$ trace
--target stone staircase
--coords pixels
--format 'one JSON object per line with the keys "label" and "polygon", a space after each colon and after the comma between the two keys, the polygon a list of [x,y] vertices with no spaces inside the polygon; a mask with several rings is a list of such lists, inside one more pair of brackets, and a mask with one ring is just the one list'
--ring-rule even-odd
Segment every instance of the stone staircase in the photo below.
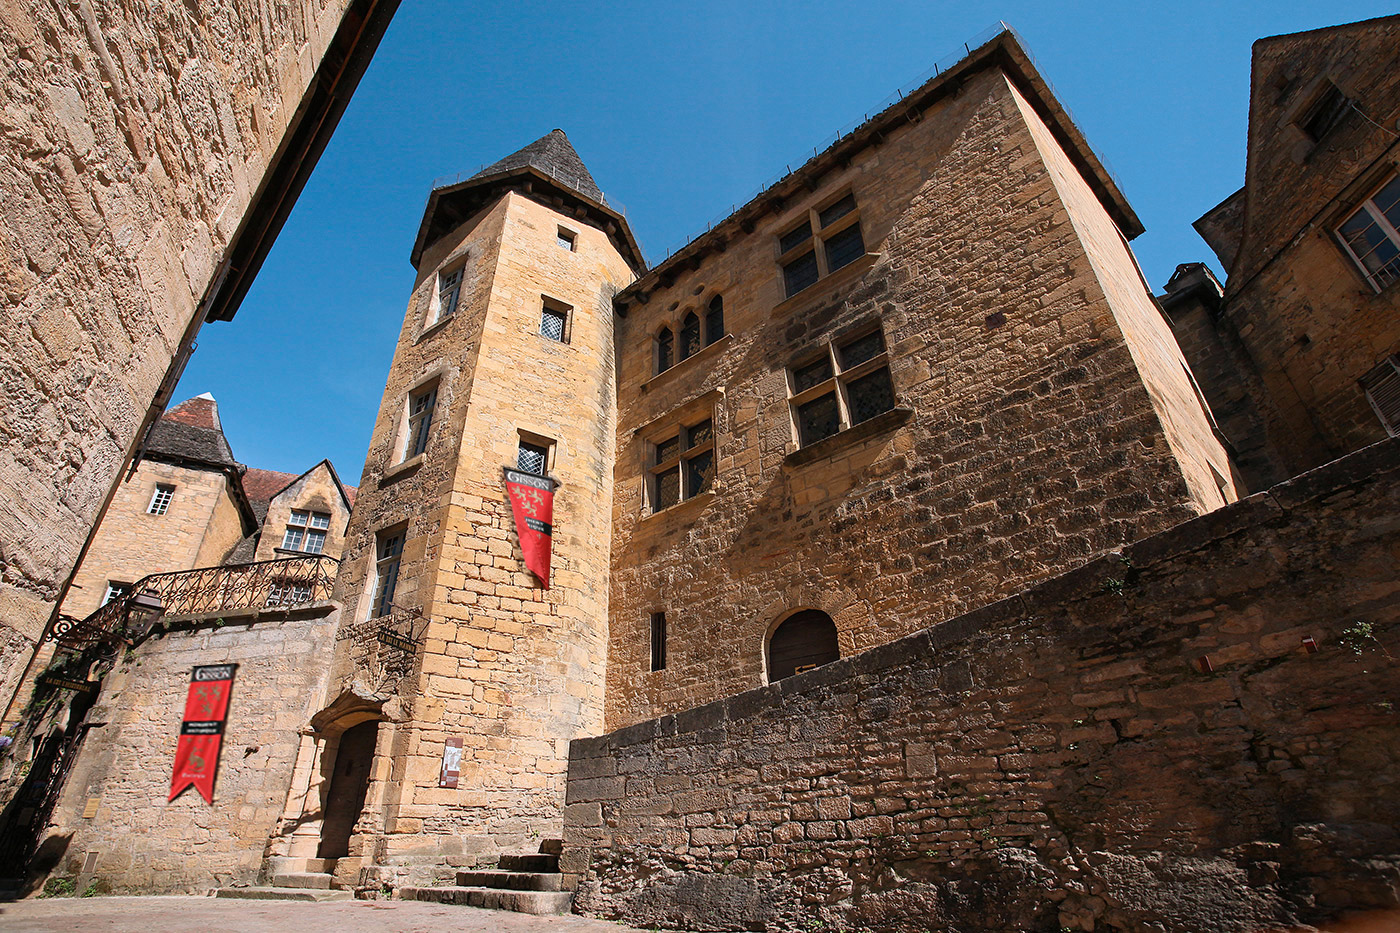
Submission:
{"label": "stone staircase", "polygon": [[335,887],[336,859],[277,858],[272,860],[268,885],[220,888],[215,892],[218,898],[268,900],[315,901],[346,900],[353,898],[352,891]]}
{"label": "stone staircase", "polygon": [[501,856],[497,870],[472,870],[456,872],[456,885],[423,887],[414,886],[400,887],[396,896],[402,900],[414,900],[545,915],[567,915],[572,908],[573,892],[563,890],[563,876],[559,871],[559,855],[562,850],[562,840],[544,840],[538,853]]}

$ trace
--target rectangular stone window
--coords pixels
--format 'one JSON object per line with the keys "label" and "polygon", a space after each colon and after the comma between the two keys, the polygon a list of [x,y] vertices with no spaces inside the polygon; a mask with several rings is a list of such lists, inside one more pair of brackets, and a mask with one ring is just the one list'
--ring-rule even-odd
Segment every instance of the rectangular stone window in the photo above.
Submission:
{"label": "rectangular stone window", "polygon": [[651,645],[650,668],[653,672],[666,669],[666,655],[667,641],[666,618],[665,613],[660,611],[650,613],[650,641]]}
{"label": "rectangular stone window", "polygon": [[1400,433],[1400,356],[1393,355],[1362,378],[1361,385],[1371,406],[1389,435],[1394,436]]}
{"label": "rectangular stone window", "polygon": [[547,475],[550,464],[550,453],[553,445],[551,441],[533,436],[528,437],[522,436],[518,445],[516,468],[522,472],[540,476]]}
{"label": "rectangular stone window", "polygon": [[577,234],[573,231],[560,226],[557,229],[557,245],[562,249],[572,252],[576,250]]}
{"label": "rectangular stone window", "polygon": [[709,491],[713,484],[715,471],[715,446],[712,416],[701,412],[695,420],[678,422],[660,432],[650,444],[648,497],[652,513],[665,509]]}
{"label": "rectangular stone window", "polygon": [[1336,230],[1337,237],[1350,257],[1375,290],[1379,291],[1400,278],[1400,174],[1393,177],[1372,196],[1364,201]]}
{"label": "rectangular stone window", "polygon": [[157,484],[155,490],[148,506],[147,513],[157,515],[166,515],[176,487],[171,484]]}
{"label": "rectangular stone window", "polygon": [[398,580],[405,535],[405,531],[401,529],[388,532],[382,532],[377,536],[376,549],[375,577],[370,617],[375,618],[390,614],[394,608],[393,602]]}
{"label": "rectangular stone window", "polygon": [[1321,140],[1331,128],[1337,125],[1350,107],[1350,102],[1342,91],[1329,81],[1324,80],[1312,103],[1303,111],[1296,124],[1314,141]]}
{"label": "rectangular stone window", "polygon": [[[791,297],[826,276],[853,262],[865,254],[865,245],[860,225],[859,211],[853,194],[847,193],[823,207],[809,209],[807,219],[778,237],[779,264],[782,268],[786,296]],[[820,246],[813,246],[814,235]]]}
{"label": "rectangular stone window", "polygon": [[894,408],[896,401],[882,332],[878,326],[850,337],[826,344],[818,355],[791,367],[789,371],[789,391],[794,430],[799,446],[806,447]]}
{"label": "rectangular stone window", "polygon": [[437,385],[432,385],[410,395],[408,402],[408,426],[402,459],[408,459],[426,451],[436,400]]}
{"label": "rectangular stone window", "polygon": [[329,513],[293,509],[284,534],[283,549],[300,551],[317,554],[323,553],[330,520]]}
{"label": "rectangular stone window", "polygon": [[460,265],[449,272],[440,272],[438,277],[437,312],[434,318],[434,323],[442,321],[452,316],[457,309],[464,272],[464,265]]}
{"label": "rectangular stone window", "polygon": [[539,328],[539,334],[551,340],[567,344],[569,337],[568,329],[571,306],[546,297],[542,302],[541,316]]}

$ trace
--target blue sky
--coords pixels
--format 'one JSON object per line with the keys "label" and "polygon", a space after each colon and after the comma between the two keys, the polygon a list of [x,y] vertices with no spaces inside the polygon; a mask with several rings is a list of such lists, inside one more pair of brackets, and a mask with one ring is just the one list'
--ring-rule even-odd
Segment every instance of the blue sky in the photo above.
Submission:
{"label": "blue sky", "polygon": [[611,202],[621,202],[649,261],[656,262],[857,121],[1001,19],[1015,28],[1100,157],[1108,164],[1148,230],[1132,244],[1150,283],[1159,291],[1178,262],[1215,259],[1189,224],[1243,183],[1250,49],[1256,38],[1391,14],[1395,7],[1375,2],[1209,2],[1146,4],[1118,2],[723,2],[676,5],[657,3],[434,2],[404,1],[329,146],[234,321],[206,326],[174,399],[213,392],[236,457],[251,466],[298,472],[329,456],[347,483],[357,484],[412,280],[409,254],[433,180],[488,164],[557,127],[564,129]]}

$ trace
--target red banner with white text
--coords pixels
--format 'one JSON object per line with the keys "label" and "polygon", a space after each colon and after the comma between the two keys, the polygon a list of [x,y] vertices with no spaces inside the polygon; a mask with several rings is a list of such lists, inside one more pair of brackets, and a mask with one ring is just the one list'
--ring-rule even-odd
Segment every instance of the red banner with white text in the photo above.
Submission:
{"label": "red banner with white text", "polygon": [[511,501],[515,523],[526,567],[539,578],[544,589],[549,589],[552,536],[552,505],[556,483],[549,478],[505,468],[505,482]]}
{"label": "red banner with white text", "polygon": [[232,683],[237,664],[195,666],[191,678],[176,752],[169,801],[173,799],[187,787],[193,784],[207,803],[212,804],[214,783]]}

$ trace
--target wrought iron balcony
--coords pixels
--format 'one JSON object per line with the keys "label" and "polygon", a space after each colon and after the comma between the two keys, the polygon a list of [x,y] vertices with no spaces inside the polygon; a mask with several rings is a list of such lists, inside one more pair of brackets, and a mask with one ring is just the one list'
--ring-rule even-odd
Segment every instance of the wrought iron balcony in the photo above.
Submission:
{"label": "wrought iron balcony", "polygon": [[123,640],[153,624],[159,618],[212,615],[262,610],[287,610],[329,599],[339,561],[325,555],[316,555],[149,575],[136,582],[127,595],[112,600],[85,618],[61,617],[46,637],[64,648],[81,649],[101,643]]}

